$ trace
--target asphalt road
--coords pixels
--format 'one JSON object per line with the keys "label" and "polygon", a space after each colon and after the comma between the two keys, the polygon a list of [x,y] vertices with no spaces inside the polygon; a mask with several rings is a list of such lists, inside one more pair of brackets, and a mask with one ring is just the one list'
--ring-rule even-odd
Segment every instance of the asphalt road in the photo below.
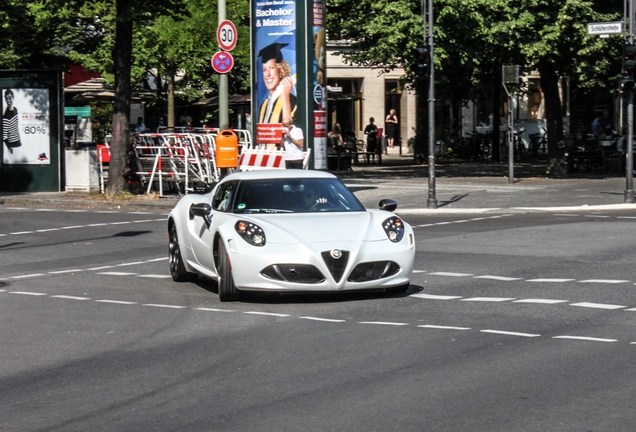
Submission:
{"label": "asphalt road", "polygon": [[416,272],[407,295],[394,296],[376,292],[331,295],[252,295],[242,303],[219,303],[212,280],[176,284],[168,277],[166,213],[0,207],[0,431],[343,431],[632,431],[634,418],[632,398],[636,385],[632,365],[636,350],[635,238],[636,212],[405,216],[415,228],[417,244]]}

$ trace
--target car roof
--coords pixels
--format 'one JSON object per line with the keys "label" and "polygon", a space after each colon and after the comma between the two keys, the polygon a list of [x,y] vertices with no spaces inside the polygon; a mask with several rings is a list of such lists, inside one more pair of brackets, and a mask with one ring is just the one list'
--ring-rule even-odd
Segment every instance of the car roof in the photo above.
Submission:
{"label": "car roof", "polygon": [[337,177],[333,174],[322,171],[315,170],[281,169],[276,169],[274,170],[260,170],[239,172],[231,174],[224,178],[223,181],[236,180],[267,179],[276,179],[280,178],[284,179],[289,178],[327,178],[332,179]]}

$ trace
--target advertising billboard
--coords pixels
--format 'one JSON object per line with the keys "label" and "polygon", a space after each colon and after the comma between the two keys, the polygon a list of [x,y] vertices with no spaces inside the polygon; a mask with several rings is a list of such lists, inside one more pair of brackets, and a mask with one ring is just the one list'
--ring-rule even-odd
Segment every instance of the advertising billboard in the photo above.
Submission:
{"label": "advertising billboard", "polygon": [[254,11],[256,69],[256,98],[257,102],[256,123],[256,142],[262,144],[279,144],[281,139],[282,120],[288,117],[294,119],[297,107],[297,96],[296,15],[296,0],[256,0]]}
{"label": "advertising billboard", "polygon": [[49,90],[32,88],[10,88],[2,90],[3,136],[3,164],[50,164],[51,149],[50,144]]}

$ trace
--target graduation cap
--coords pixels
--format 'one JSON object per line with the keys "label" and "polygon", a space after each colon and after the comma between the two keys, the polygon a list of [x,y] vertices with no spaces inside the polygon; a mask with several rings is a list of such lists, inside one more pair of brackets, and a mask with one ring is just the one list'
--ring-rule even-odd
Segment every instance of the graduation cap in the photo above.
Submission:
{"label": "graduation cap", "polygon": [[260,50],[258,56],[262,57],[262,62],[265,63],[272,59],[276,59],[276,63],[280,63],[283,59],[281,49],[290,44],[284,43],[274,43],[267,46]]}

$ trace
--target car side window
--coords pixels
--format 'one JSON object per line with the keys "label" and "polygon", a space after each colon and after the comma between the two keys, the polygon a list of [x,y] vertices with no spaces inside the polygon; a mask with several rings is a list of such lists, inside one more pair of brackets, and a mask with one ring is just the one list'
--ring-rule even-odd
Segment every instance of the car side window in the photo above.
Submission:
{"label": "car side window", "polygon": [[213,198],[212,205],[212,209],[223,212],[227,211],[230,205],[236,186],[237,182],[231,181],[220,185]]}

